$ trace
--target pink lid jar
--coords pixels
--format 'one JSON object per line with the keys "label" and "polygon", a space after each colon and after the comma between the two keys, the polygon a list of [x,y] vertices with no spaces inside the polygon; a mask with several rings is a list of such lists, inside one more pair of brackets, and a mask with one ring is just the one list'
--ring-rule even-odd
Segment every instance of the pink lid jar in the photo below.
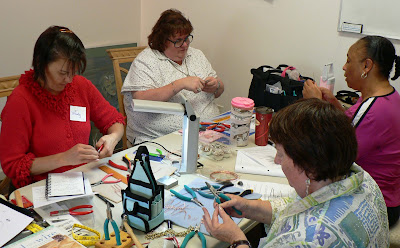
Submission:
{"label": "pink lid jar", "polygon": [[253,99],[242,97],[236,97],[231,100],[231,114],[230,118],[231,122],[230,135],[230,140],[232,145],[241,146],[246,146],[248,143],[248,138],[250,131],[250,125],[253,113],[254,103]]}

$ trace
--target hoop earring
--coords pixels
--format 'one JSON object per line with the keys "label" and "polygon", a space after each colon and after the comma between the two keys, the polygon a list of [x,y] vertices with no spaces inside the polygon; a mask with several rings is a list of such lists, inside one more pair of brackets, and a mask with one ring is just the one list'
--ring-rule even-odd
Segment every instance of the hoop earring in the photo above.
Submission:
{"label": "hoop earring", "polygon": [[368,75],[365,71],[361,74],[361,78],[363,79],[366,79]]}
{"label": "hoop earring", "polygon": [[305,182],[306,184],[306,196],[310,195],[309,194],[310,179],[308,177]]}

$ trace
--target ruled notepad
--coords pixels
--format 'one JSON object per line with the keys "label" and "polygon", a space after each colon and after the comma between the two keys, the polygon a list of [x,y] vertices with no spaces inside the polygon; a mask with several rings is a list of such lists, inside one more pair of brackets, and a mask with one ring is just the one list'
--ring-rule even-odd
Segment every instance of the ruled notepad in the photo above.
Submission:
{"label": "ruled notepad", "polygon": [[64,172],[62,173],[49,173],[46,180],[46,184],[45,195],[47,199],[54,197],[67,196],[72,196],[81,195],[85,194],[84,177],[83,172]]}

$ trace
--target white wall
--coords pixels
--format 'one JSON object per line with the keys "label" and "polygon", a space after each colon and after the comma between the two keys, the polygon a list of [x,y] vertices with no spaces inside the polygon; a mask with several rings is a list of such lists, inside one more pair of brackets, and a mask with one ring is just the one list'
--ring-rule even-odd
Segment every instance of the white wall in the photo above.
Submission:
{"label": "white wall", "polygon": [[42,32],[48,27],[52,25],[57,25],[66,26],[76,33],[82,41],[86,48],[127,43],[138,42],[140,34],[140,0],[71,0],[67,1],[39,0],[32,1],[28,0],[14,0],[10,1],[2,0],[0,3],[0,77],[15,75],[21,74],[31,66],[34,43]]}
{"label": "white wall", "polygon": [[[147,37],[161,12],[170,8],[176,8],[182,11],[190,20],[194,28],[194,41],[192,46],[202,50],[226,85],[225,92],[219,101],[228,110],[231,99],[236,96],[247,96],[252,76],[249,69],[265,64],[274,66],[284,63],[296,66],[303,75],[319,80],[323,65],[330,62],[334,62],[336,82],[335,90],[347,89],[343,74],[342,67],[345,62],[348,48],[362,36],[355,34],[337,32],[340,4],[340,0],[303,0],[299,1],[289,0],[206,0],[199,1],[193,0],[143,0],[142,4],[140,41],[142,45],[147,45]],[[400,54],[400,41],[392,40],[395,44],[398,54]],[[399,89],[399,80],[393,84]]]}

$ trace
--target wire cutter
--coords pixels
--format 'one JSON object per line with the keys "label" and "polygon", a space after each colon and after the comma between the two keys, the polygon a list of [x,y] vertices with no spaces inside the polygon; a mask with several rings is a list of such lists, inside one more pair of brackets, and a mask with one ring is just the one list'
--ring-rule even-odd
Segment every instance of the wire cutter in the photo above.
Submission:
{"label": "wire cutter", "polygon": [[[211,199],[215,197],[211,192],[207,186],[202,186],[204,187],[194,188],[196,187],[190,188],[193,190],[203,197]],[[231,183],[227,184],[222,186],[217,184],[213,185],[212,186],[216,189],[218,189],[218,191],[222,192],[222,190],[228,187],[230,187],[234,185]],[[238,194],[241,192],[229,192],[231,194]],[[206,193],[205,190],[209,191],[210,193],[211,194]],[[227,193],[229,193],[228,192],[224,192]]]}
{"label": "wire cutter", "polygon": [[206,130],[211,130],[219,132],[223,132],[227,129],[230,129],[230,125],[228,124],[223,123],[205,122],[200,122],[200,125],[205,127]]}
{"label": "wire cutter", "polygon": [[108,225],[110,221],[114,230],[117,246],[120,246],[121,244],[120,232],[118,227],[116,223],[112,218],[112,214],[110,205],[111,204],[107,203],[107,217],[104,223],[104,230],[105,240],[110,240]]}
{"label": "wire cutter", "polygon": [[172,193],[178,198],[182,200],[190,202],[194,202],[194,203],[202,208],[205,206],[197,199],[196,193],[191,189],[191,188],[186,185],[184,185],[185,190],[192,195],[192,198],[185,196],[179,193],[174,190],[171,189],[170,192]]}
{"label": "wire cutter", "polygon": [[204,234],[203,235],[200,231],[200,225],[196,225],[194,230],[187,234],[182,243],[181,248],[185,248],[190,239],[197,233],[202,243],[202,248],[206,248],[206,240]]}
{"label": "wire cutter", "polygon": [[56,216],[68,214],[73,215],[84,215],[88,214],[93,213],[93,210],[81,211],[74,211],[78,209],[88,208],[92,208],[94,206],[90,205],[79,205],[74,207],[73,207],[67,210],[62,210],[54,211],[50,212],[50,216]]}
{"label": "wire cutter", "polygon": [[111,181],[106,181],[107,178],[113,176],[113,173],[109,173],[111,174],[108,174],[103,178],[99,181],[91,184],[91,186],[96,186],[102,184],[108,184],[121,182],[121,179],[119,179]]}
{"label": "wire cutter", "polygon": [[[221,202],[220,198],[224,199],[226,201],[232,200],[229,197],[222,193],[216,190],[212,185],[207,182],[205,182],[205,183],[215,197],[215,201],[219,204],[221,204]],[[242,212],[234,207],[232,207],[235,212],[240,215],[242,215]]]}

